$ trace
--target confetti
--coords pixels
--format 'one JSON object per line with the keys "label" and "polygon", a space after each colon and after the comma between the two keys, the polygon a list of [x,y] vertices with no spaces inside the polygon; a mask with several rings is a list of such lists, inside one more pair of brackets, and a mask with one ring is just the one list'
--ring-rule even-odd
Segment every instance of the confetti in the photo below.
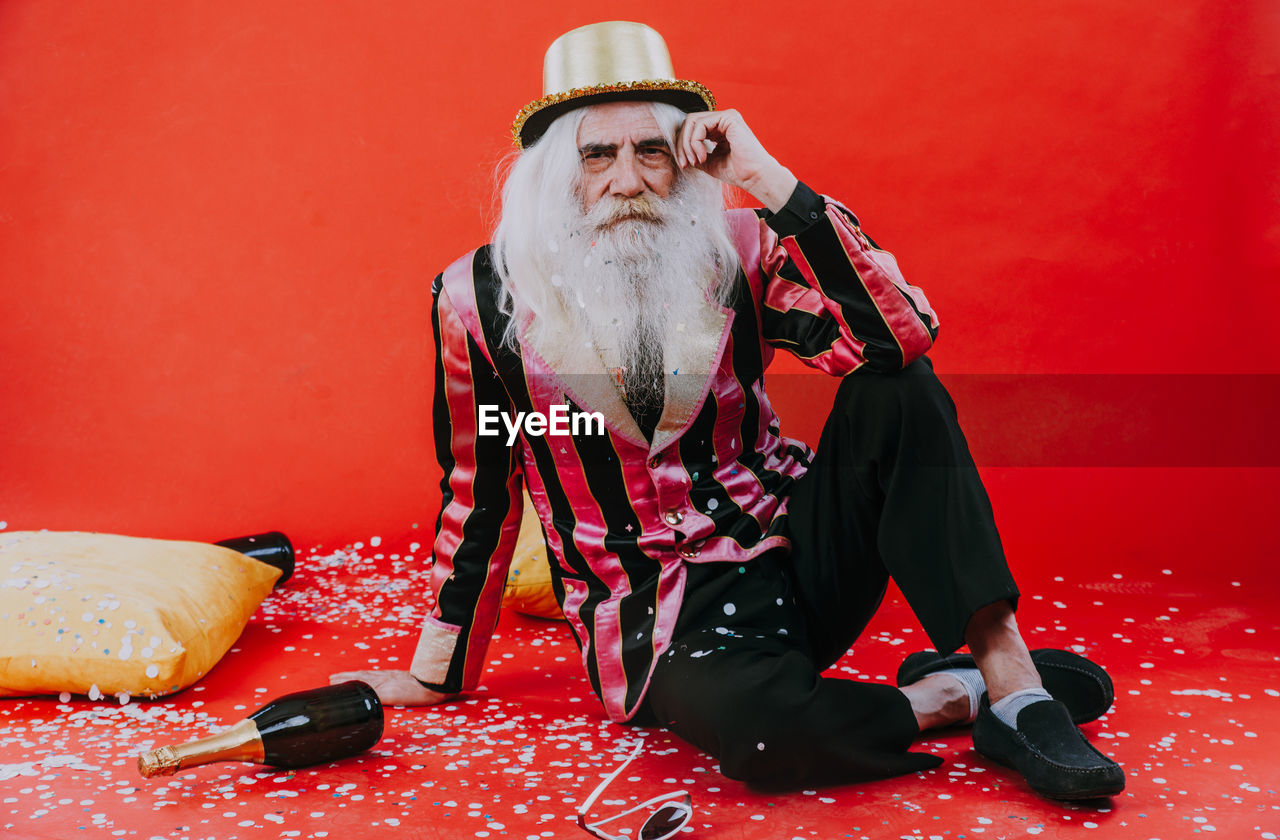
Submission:
{"label": "confetti", "polygon": [[[1056,804],[1037,798],[1009,771],[976,756],[966,729],[934,731],[914,749],[943,757],[942,767],[882,782],[767,795],[720,776],[717,761],[663,730],[609,723],[589,688],[566,624],[504,614],[486,659],[481,689],[432,708],[388,708],[384,740],[364,755],[328,766],[282,771],[253,764],[218,764],[144,781],[132,765],[143,750],[213,734],[278,694],[323,683],[331,670],[406,667],[427,609],[430,556],[420,556],[421,544],[386,531],[357,545],[301,552],[295,579],[268,597],[223,662],[192,689],[155,700],[119,700],[91,685],[53,697],[0,700],[0,827],[14,836],[253,838],[400,837],[418,825],[448,837],[534,838],[572,836],[574,810],[641,737],[646,750],[593,807],[616,812],[668,790],[688,789],[695,809],[689,831],[676,837],[821,838],[1061,836],[1070,831],[1137,840],[1200,833],[1276,840],[1256,827],[1280,823],[1275,784],[1280,683],[1273,678],[1277,638],[1265,594],[1224,582],[1190,600],[1180,575],[1150,573],[1151,587],[1108,596],[1114,573],[1073,567],[1071,578],[1027,588],[1019,619],[1032,644],[1068,647],[1110,665],[1120,698],[1105,719],[1083,726],[1095,744],[1124,764],[1130,788],[1112,803]],[[852,652],[835,664],[828,675],[888,684],[903,655],[929,644],[900,598],[892,593]],[[103,644],[145,659],[161,644],[143,628],[118,628]],[[119,593],[100,604],[77,604],[67,619],[83,629],[110,615]],[[732,629],[722,626],[691,656],[710,656]],[[1205,645],[1202,609],[1211,611],[1214,649]],[[764,757],[778,754],[775,740],[751,740]],[[1212,612],[1214,592],[1231,605],[1230,617]],[[29,579],[22,592],[40,592]],[[1140,696],[1118,690],[1141,686]]]}

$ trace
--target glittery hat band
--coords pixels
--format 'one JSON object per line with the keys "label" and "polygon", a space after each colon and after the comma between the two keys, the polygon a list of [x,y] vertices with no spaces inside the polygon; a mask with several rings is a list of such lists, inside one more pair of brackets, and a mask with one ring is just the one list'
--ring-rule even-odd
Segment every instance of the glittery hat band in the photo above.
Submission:
{"label": "glittery hat band", "polygon": [[637,100],[666,102],[689,112],[714,110],[716,106],[715,96],[703,85],[691,80],[643,80],[633,82],[603,83],[583,88],[578,88],[545,96],[528,104],[518,112],[511,128],[513,140],[517,147],[524,148],[538,139],[556,118],[573,109],[587,105],[614,101]]}

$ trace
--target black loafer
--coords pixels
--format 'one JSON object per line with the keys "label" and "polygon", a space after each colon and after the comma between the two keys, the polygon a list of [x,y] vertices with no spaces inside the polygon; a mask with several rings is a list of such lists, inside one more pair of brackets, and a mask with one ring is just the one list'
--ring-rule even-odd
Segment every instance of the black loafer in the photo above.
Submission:
{"label": "black loafer", "polygon": [[1119,794],[1125,787],[1123,768],[1091,745],[1073,723],[1064,704],[1054,700],[1043,700],[1027,706],[1018,713],[1016,731],[1003,723],[991,711],[988,698],[984,693],[973,729],[973,744],[978,753],[996,762],[1016,769],[1036,792],[1048,798],[1067,800],[1091,799]]}
{"label": "black loafer", "polygon": [[[1113,682],[1103,668],[1085,657],[1063,650],[1045,648],[1031,651],[1031,658],[1037,669],[1045,689],[1054,699],[1062,702],[1067,708],[1074,723],[1078,724],[1093,721],[1108,711],[1114,699]],[[910,684],[934,672],[951,668],[970,668],[977,667],[971,654],[958,654],[943,655],[933,651],[922,651],[908,655],[897,672],[897,684],[901,686]]]}

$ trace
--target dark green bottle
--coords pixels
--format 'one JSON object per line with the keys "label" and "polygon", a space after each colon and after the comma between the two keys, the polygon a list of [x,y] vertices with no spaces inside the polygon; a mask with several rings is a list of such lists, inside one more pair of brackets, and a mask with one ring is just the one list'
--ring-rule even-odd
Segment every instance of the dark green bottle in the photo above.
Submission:
{"label": "dark green bottle", "polygon": [[370,748],[381,739],[384,723],[382,707],[375,691],[368,684],[358,681],[347,682],[288,694],[275,699],[227,730],[212,736],[182,744],[163,747],[142,754],[138,760],[138,771],[145,777],[174,774],[183,769],[219,761],[247,761],[289,769],[324,763],[351,756]]}
{"label": "dark green bottle", "polygon": [[295,552],[290,540],[286,535],[278,531],[264,533],[219,541],[213,544],[230,548],[262,562],[280,569],[282,573],[274,586],[279,587],[293,575],[295,567]]}

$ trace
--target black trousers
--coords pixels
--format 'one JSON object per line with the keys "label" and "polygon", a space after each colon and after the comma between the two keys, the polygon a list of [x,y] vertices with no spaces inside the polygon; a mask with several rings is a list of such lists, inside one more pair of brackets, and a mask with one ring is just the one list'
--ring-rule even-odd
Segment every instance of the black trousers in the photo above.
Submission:
{"label": "black trousers", "polygon": [[766,789],[791,789],[863,781],[927,769],[941,763],[936,756],[907,751],[919,732],[907,698],[893,686],[821,676],[821,672],[847,652],[877,609],[892,577],[937,649],[950,653],[961,645],[968,620],[976,610],[1002,599],[1016,604],[1018,593],[1007,566],[989,503],[958,422],[954,404],[925,358],[892,375],[857,372],[842,381],[809,472],[796,484],[789,503],[790,552],[774,551],[745,564],[690,564],[686,596],[673,642],[654,670],[641,722],[660,724],[718,759],[723,775]]}

